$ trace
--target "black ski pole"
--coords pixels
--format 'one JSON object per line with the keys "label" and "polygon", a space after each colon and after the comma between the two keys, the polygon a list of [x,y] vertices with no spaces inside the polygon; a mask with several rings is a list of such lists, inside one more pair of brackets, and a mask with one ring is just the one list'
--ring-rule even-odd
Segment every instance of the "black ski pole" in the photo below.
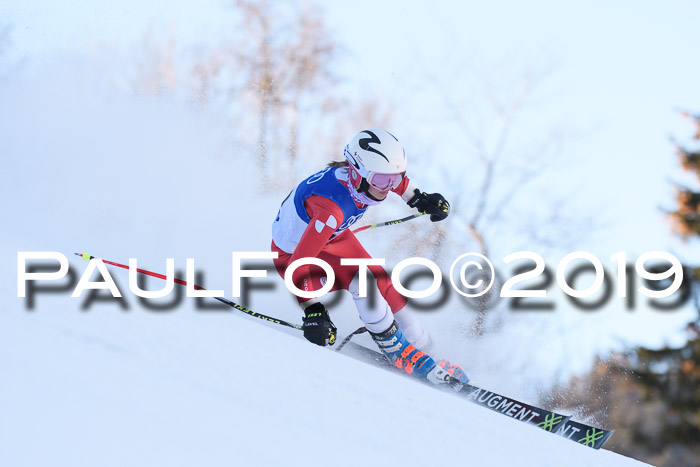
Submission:
{"label": "black ski pole", "polygon": [[400,219],[374,224],[367,225],[354,230],[351,232],[355,233],[374,228],[403,223],[424,215],[426,213],[420,212]]}
{"label": "black ski pole", "polygon": [[[303,330],[302,326],[297,324],[287,322],[282,320],[258,313],[223,297],[211,297],[229,306],[250,316],[264,320],[273,323],[293,328],[299,330]],[[85,260],[96,259],[101,259],[104,263],[129,270],[129,266],[95,257],[85,253],[82,254],[76,253],[74,254],[81,257]],[[138,268],[136,270],[138,273],[166,280],[167,278],[165,275]],[[187,282],[177,278],[173,278],[174,282],[183,285],[187,286]],[[194,284],[194,290],[208,290],[203,287]]]}

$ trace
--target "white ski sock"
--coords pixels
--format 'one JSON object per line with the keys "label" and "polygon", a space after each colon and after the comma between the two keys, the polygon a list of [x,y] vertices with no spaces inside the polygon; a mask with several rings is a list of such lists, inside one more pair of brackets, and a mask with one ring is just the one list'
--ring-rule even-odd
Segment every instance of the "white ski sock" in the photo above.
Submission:
{"label": "white ski sock", "polygon": [[374,307],[370,306],[368,297],[360,297],[359,290],[359,280],[357,274],[348,286],[348,289],[352,295],[354,301],[360,318],[370,332],[379,333],[387,330],[392,324],[394,317],[388,305],[384,299],[380,297]]}
{"label": "white ski sock", "polygon": [[405,307],[392,315],[398,321],[399,325],[407,340],[415,346],[423,351],[429,348],[432,343],[428,334],[416,318],[414,314]]}

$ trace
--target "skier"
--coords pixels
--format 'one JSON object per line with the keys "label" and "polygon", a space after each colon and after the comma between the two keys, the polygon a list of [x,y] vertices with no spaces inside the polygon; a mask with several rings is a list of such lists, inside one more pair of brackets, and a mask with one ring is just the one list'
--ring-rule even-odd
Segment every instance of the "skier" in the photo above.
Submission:
{"label": "skier", "polygon": [[[283,277],[288,266],[297,259],[309,257],[318,258],[328,263],[335,272],[335,282],[331,291],[345,289],[351,293],[360,317],[372,338],[391,363],[409,373],[437,384],[449,381],[449,375],[465,382],[469,380],[461,369],[445,360],[438,364],[421,349],[429,344],[429,337],[413,315],[405,309],[406,299],[396,291],[387,272],[380,266],[369,266],[383,299],[378,307],[370,307],[368,297],[360,297],[359,289],[358,266],[340,265],[341,258],[371,258],[349,228],[362,217],[368,207],[382,204],[390,191],[400,196],[409,206],[429,215],[432,222],[444,220],[449,215],[450,205],[441,194],[420,192],[406,176],[407,162],[404,148],[392,134],[382,129],[369,129],[359,133],[345,146],[343,162],[332,162],[324,169],[303,180],[285,199],[272,226],[272,239],[271,250],[279,255],[274,264],[279,274]],[[304,312],[303,331],[306,339],[320,346],[334,345],[337,330],[323,304],[317,300],[296,297]],[[326,273],[319,266],[307,265],[295,270],[291,280],[301,291],[319,291],[326,282]]]}

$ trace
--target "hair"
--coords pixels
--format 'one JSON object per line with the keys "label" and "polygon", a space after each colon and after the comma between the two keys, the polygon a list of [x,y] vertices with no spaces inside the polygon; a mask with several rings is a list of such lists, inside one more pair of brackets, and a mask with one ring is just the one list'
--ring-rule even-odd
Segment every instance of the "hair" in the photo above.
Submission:
{"label": "hair", "polygon": [[349,162],[346,160],[342,160],[344,161],[332,161],[326,165],[329,167],[345,167],[349,166]]}

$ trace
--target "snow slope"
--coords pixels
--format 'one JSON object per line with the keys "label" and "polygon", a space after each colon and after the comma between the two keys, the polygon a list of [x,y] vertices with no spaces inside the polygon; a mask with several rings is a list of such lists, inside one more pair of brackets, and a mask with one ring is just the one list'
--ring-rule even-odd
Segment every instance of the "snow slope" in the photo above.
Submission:
{"label": "snow slope", "polygon": [[310,344],[299,337],[271,330],[268,324],[230,313],[198,314],[182,310],[167,317],[137,313],[107,312],[83,314],[74,311],[30,314],[25,312],[0,313],[0,368],[4,377],[0,390],[0,465],[10,466],[297,465],[430,465],[457,460],[460,465],[609,466],[641,465],[637,462],[604,450],[595,451],[424,386],[400,376]]}
{"label": "snow slope", "polygon": [[[17,295],[17,251],[84,251],[123,263],[134,256],[142,267],[162,271],[164,258],[176,258],[176,270],[182,270],[185,258],[196,258],[197,270],[206,271],[205,286],[230,291],[230,252],[268,250],[270,225],[284,192],[265,196],[244,156],[233,158],[225,143],[228,130],[167,100],[130,97],[86,86],[71,73],[54,71],[4,83],[0,90],[0,153],[4,159],[0,179],[0,217],[3,221],[0,248],[0,466],[79,466],[356,465],[360,464],[425,465],[456,461],[461,465],[631,465],[637,462],[603,451],[595,451],[522,424],[382,370],[307,343],[294,329],[271,329],[269,324],[229,312],[200,312],[189,301],[167,313],[142,309],[128,290],[125,271],[112,271],[129,305],[128,311],[102,301],[83,311],[83,300],[70,298],[70,291],[38,295],[34,312]],[[455,327],[442,312],[423,316],[429,330],[447,329],[435,343],[451,347],[455,361],[468,363],[470,376],[486,387],[522,399],[531,371],[509,371],[509,362],[527,361],[529,368],[537,368],[531,341],[522,340],[523,351],[501,345],[483,348],[473,359],[466,358],[478,344],[450,337]],[[299,321],[299,310],[276,277],[277,291],[253,294],[252,308],[286,320]],[[335,323],[344,334],[360,324],[347,300],[333,310]],[[70,267],[80,275],[86,264],[71,256]],[[538,343],[537,350],[554,352]]]}

